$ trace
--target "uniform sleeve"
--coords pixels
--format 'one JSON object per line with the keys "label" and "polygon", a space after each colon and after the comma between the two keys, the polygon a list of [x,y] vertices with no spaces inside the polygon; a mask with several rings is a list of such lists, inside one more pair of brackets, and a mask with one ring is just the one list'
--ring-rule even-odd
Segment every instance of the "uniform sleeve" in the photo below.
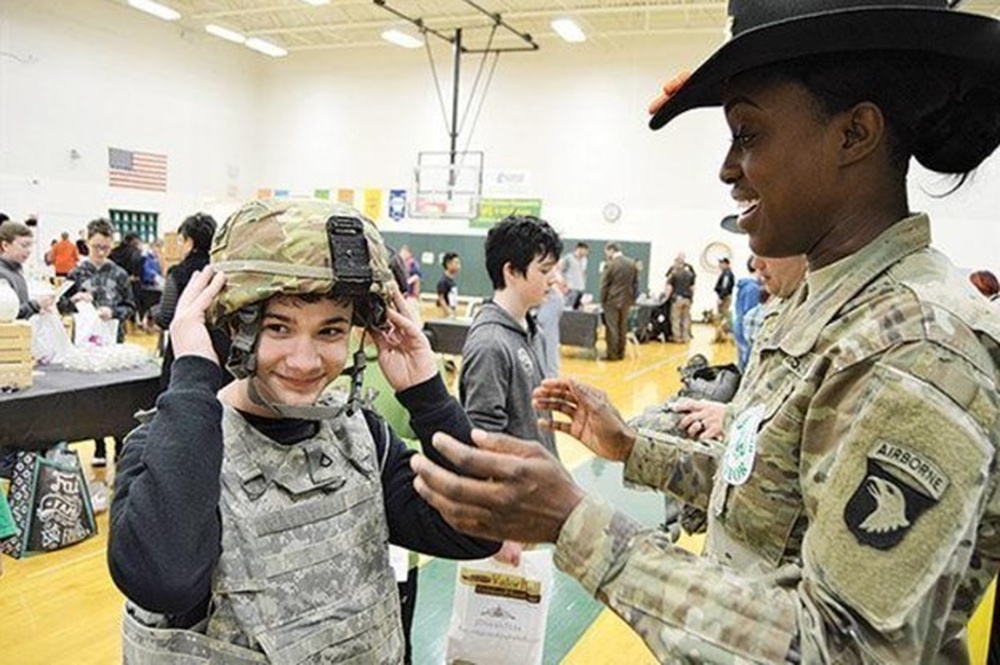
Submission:
{"label": "uniform sleeve", "polygon": [[108,547],[108,564],[116,585],[127,597],[150,611],[180,615],[199,604],[210,592],[212,576],[221,553],[221,523],[218,511],[222,457],[221,405],[214,394],[222,379],[220,367],[200,357],[182,356],[173,363],[170,388],[158,398],[156,416],[127,437],[119,460],[111,511],[111,524]]}
{"label": "uniform sleeve", "polygon": [[795,575],[765,583],[754,583],[727,569],[671,544],[665,532],[644,529],[602,500],[590,496],[578,505],[563,527],[556,544],[555,561],[560,570],[577,579],[587,591],[609,606],[640,636],[659,662],[696,663],[729,663],[738,662],[771,663],[795,660],[793,642],[797,633]]}
{"label": "uniform sleeve", "polygon": [[683,451],[665,442],[656,440],[640,433],[637,437],[631,454],[624,465],[624,479],[627,484],[646,486],[663,491],[683,502],[703,510],[708,509],[708,500],[718,461],[710,455]]}
{"label": "uniform sleeve", "polygon": [[510,361],[501,345],[481,335],[472,335],[464,347],[459,389],[461,402],[469,418],[475,426],[488,431],[501,432],[506,431],[509,420],[507,412],[507,397],[510,387]]}
{"label": "uniform sleeve", "polygon": [[[588,497],[563,526],[556,547],[556,564],[622,617],[639,634],[660,662],[728,663],[742,658],[751,662],[929,662],[950,657],[949,647],[961,644],[964,626],[948,622],[956,609],[961,620],[975,608],[997,570],[998,522],[992,447],[985,424],[997,422],[996,393],[951,354],[930,352],[903,359],[893,356],[821,386],[806,416],[799,481],[808,518],[801,565],[787,564],[765,575],[737,570],[677,549],[661,533],[646,531],[602,501]],[[907,370],[921,363],[927,372],[923,378]],[[728,516],[733,509],[724,499],[718,509]],[[942,366],[946,358],[956,366]]]}

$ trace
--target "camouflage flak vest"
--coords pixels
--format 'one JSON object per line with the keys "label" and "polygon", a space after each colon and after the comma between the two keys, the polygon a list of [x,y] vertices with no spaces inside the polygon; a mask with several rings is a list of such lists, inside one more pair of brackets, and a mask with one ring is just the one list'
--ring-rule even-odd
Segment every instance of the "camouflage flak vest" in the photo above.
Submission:
{"label": "camouflage flak vest", "polygon": [[227,407],[224,413],[225,453],[221,477],[222,554],[213,580],[213,611],[206,621],[191,630],[156,629],[142,625],[131,612],[126,611],[123,647],[126,664],[165,663],[272,663],[280,665],[323,663],[381,664],[403,662],[403,640],[396,587],[388,559],[388,533],[374,443],[362,414],[323,422],[317,436],[289,447],[275,444],[248,425],[240,415]]}

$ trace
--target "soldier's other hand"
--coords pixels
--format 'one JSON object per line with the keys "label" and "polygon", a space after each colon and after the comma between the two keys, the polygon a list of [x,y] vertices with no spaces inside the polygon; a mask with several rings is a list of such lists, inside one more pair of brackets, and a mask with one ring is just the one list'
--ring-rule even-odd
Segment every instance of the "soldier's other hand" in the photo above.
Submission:
{"label": "soldier's other hand", "polygon": [[393,294],[393,308],[387,309],[387,319],[390,326],[385,330],[370,330],[378,351],[378,363],[385,377],[394,390],[398,392],[428,380],[437,374],[438,370],[437,358],[431,349],[429,342],[417,323],[402,294],[398,292]]}
{"label": "soldier's other hand", "polygon": [[671,408],[676,412],[684,414],[677,425],[687,433],[689,437],[706,440],[711,439],[722,439],[724,431],[725,404],[707,400],[698,400],[687,398],[682,398],[673,403]]}
{"label": "soldier's other hand", "polygon": [[490,433],[474,429],[471,436],[475,447],[464,444],[441,432],[434,434],[432,445],[464,475],[450,472],[422,455],[412,456],[410,463],[415,474],[414,485],[417,492],[455,528],[471,535],[493,539],[535,543],[555,542],[566,520],[585,495],[560,462],[538,442],[521,440],[501,433]]}
{"label": "soldier's other hand", "polygon": [[104,321],[107,321],[113,318],[113,312],[109,307],[105,306],[101,306],[96,309],[96,312],[99,318]]}
{"label": "soldier's other hand", "polygon": [[177,302],[174,317],[169,328],[171,344],[176,357],[187,355],[197,355],[208,359],[217,364],[219,360],[214,350],[209,332],[206,326],[206,312],[223,287],[226,279],[224,273],[214,270],[210,265],[203,270],[195,272]]}
{"label": "soldier's other hand", "polygon": [[579,440],[598,456],[613,461],[622,461],[628,458],[635,441],[635,434],[611,403],[606,392],[570,379],[557,378],[544,380],[533,392],[533,407],[537,410],[563,414],[569,417],[569,421],[543,418],[538,419],[539,426],[545,429],[564,432]]}

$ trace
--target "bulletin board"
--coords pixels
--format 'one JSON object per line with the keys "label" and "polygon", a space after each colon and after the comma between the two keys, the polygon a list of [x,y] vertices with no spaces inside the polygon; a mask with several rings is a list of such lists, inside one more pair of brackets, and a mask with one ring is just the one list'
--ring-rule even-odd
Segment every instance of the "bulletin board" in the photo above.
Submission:
{"label": "bulletin board", "polygon": [[109,209],[109,219],[113,226],[123,238],[127,233],[133,232],[137,234],[143,242],[150,242],[158,237],[158,219],[159,213],[155,212]]}

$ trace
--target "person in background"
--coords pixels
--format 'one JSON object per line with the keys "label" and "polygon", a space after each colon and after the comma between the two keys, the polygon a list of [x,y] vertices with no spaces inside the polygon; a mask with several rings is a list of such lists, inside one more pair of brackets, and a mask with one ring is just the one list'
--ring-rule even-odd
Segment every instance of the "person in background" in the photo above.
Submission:
{"label": "person in background", "polygon": [[606,338],[606,360],[617,361],[624,359],[628,328],[628,318],[631,307],[635,301],[636,285],[638,281],[638,268],[636,262],[622,253],[617,243],[609,243],[604,248],[605,263],[600,282],[600,300],[605,324]]}
{"label": "person in background", "polygon": [[[90,302],[95,308],[99,317],[103,320],[117,319],[118,323],[117,342],[122,343],[125,337],[125,321],[132,319],[136,310],[134,294],[129,276],[122,268],[108,259],[112,247],[114,230],[108,220],[99,217],[87,224],[88,255],[66,277],[74,283],[64,294],[58,304],[60,313],[71,314],[77,311],[76,304],[81,301]],[[103,467],[107,464],[106,441],[100,437],[96,442],[92,464],[96,467]]]}
{"label": "person in background", "polygon": [[763,291],[753,256],[747,262],[747,268],[749,275],[738,280],[736,290],[736,298],[733,321],[733,334],[737,345],[738,359],[738,364],[741,370],[745,368],[749,359],[750,345],[744,333],[743,326],[746,314],[761,303]]}
{"label": "person in background", "polygon": [[[553,290],[562,243],[557,233],[546,221],[530,215],[512,215],[490,228],[485,243],[485,262],[494,290],[492,299],[485,301],[473,321],[464,344],[458,385],[460,401],[473,425],[482,429],[540,441],[549,452],[558,457],[554,435],[539,428],[538,415],[532,405],[532,392],[545,378],[557,375],[558,370],[549,365],[548,341],[531,311],[545,302]],[[520,543],[506,542],[497,559],[517,565],[521,550]],[[561,311],[562,301],[559,297],[558,306]]]}
{"label": "person in background", "polygon": [[[169,269],[166,276],[162,295],[159,303],[150,309],[150,318],[160,330],[167,331],[173,319],[178,299],[195,272],[203,270],[210,262],[209,254],[217,225],[213,217],[203,213],[197,213],[186,218],[181,224],[178,230],[181,240],[182,257],[180,262]],[[169,385],[174,356],[172,343],[168,339],[163,350],[163,359],[160,384],[161,390],[166,390]],[[214,326],[210,331],[212,343],[218,357],[229,357],[229,339],[225,331]],[[224,383],[231,379],[227,372],[222,378]]]}
{"label": "person in background", "polygon": [[572,252],[566,254],[560,261],[559,267],[566,283],[565,307],[575,310],[580,309],[582,296],[586,290],[586,279],[589,250],[588,242],[577,242]]}
{"label": "person in background", "polygon": [[909,208],[907,180],[912,161],[965,182],[1000,146],[1000,20],[957,10],[946,0],[732,0],[731,39],[694,72],[671,81],[650,107],[654,130],[693,107],[721,106],[732,136],[719,176],[739,205],[753,254],[772,257],[807,255],[809,275],[759,340],[735,398],[724,446],[714,447],[715,472],[706,474],[669,442],[629,432],[604,395],[564,379],[549,381],[536,394],[537,408],[554,408],[569,418],[550,425],[579,438],[600,456],[625,462],[626,480],[701,498],[709,515],[703,555],[692,555],[595,496],[588,496],[540,445],[496,434],[474,433],[475,450],[437,436],[437,449],[472,477],[460,478],[423,457],[414,460],[418,491],[453,524],[477,536],[555,542],[555,564],[611,608],[636,631],[660,663],[969,663],[967,624],[1000,569],[1000,386],[1000,315],[991,304],[958,285],[968,277],[931,246],[930,218]]}
{"label": "person in background", "polygon": [[764,323],[769,317],[777,315],[780,309],[804,282],[808,267],[805,254],[779,258],[768,258],[756,256],[752,259],[762,286],[761,304],[753,308],[744,316],[743,328],[745,338],[752,351],[755,342]]}
{"label": "person in background", "polygon": [[420,295],[421,285],[423,275],[418,262],[407,245],[403,245],[400,249],[398,253],[403,263],[406,273],[406,279],[404,292],[407,297],[413,300],[418,300]]}
{"label": "person in background", "polygon": [[459,255],[453,252],[446,252],[442,259],[443,274],[436,285],[437,304],[445,317],[456,317],[458,302],[458,288],[455,280],[461,269],[461,261]]}
{"label": "person in background", "polygon": [[731,311],[732,297],[735,281],[729,257],[722,257],[718,262],[720,273],[714,286],[714,290],[717,296],[717,302],[718,326],[715,341],[720,342],[727,341],[730,330],[732,313]]}
{"label": "person in background", "polygon": [[60,235],[60,239],[53,245],[50,251],[51,262],[54,268],[56,276],[63,277],[67,276],[77,265],[80,259],[80,255],[75,243],[69,239],[69,233],[64,231]]}
{"label": "person in background", "polygon": [[991,300],[996,300],[1000,291],[1000,283],[995,275],[990,270],[979,270],[970,274],[969,279],[971,283],[982,295]]}
{"label": "person in background", "polygon": [[485,264],[494,290],[492,298],[483,303],[472,323],[464,344],[458,385],[460,401],[474,425],[490,431],[504,432],[524,438],[540,439],[546,448],[555,454],[554,436],[540,430],[537,423],[538,416],[531,405],[531,394],[544,378],[556,375],[547,362],[546,341],[531,310],[542,304],[552,289],[562,244],[558,234],[546,221],[530,215],[512,215],[490,228],[485,241]]}
{"label": "person in background", "polygon": [[89,253],[89,248],[86,241],[86,230],[84,229],[79,231],[79,236],[75,242],[78,252],[80,257],[86,257]]}
{"label": "person in background", "polygon": [[23,272],[23,266],[31,254],[34,244],[33,232],[25,225],[11,221],[7,221],[0,226],[0,279],[10,284],[19,301],[18,319],[27,319],[40,311],[50,309],[54,302],[54,296],[50,294],[41,296],[37,299],[31,299]]}
{"label": "person in background", "polygon": [[[364,351],[350,349],[353,326],[374,337],[382,373],[410,414],[412,426],[431,455],[430,434],[441,429],[467,440],[471,427],[459,404],[448,394],[426,337],[405,314],[405,304],[391,279],[385,247],[373,224],[342,203],[299,201],[255,201],[240,208],[215,235],[211,266],[193,276],[178,301],[170,331],[177,357],[169,389],[158,398],[156,412],[130,434],[121,459],[111,511],[108,563],[113,580],[128,599],[121,636],[125,662],[312,663],[400,663],[405,659],[400,607],[386,542],[432,555],[466,559],[490,556],[500,543],[463,536],[452,528],[414,492],[410,450],[380,416],[360,405]],[[232,328],[233,346],[226,360],[217,357],[206,328],[206,317]],[[326,387],[347,369],[352,378],[349,395],[327,394]],[[222,362],[237,380],[221,388]]]}
{"label": "person in background", "polygon": [[671,341],[678,343],[687,343],[691,341],[691,306],[693,299],[693,290],[696,279],[695,269],[686,260],[685,253],[678,253],[675,258],[673,264],[666,274],[665,296],[671,303],[670,309]]}
{"label": "person in background", "polygon": [[117,319],[119,323],[118,332],[118,342],[124,342],[124,322],[132,317],[136,308],[130,277],[126,271],[108,259],[112,248],[113,228],[108,220],[101,218],[90,221],[87,227],[89,255],[66,276],[75,283],[64,294],[59,304],[61,313],[75,313],[75,302],[84,301],[91,302],[97,310],[99,317],[104,320]]}
{"label": "person in background", "polygon": [[552,270],[552,285],[546,298],[536,309],[535,317],[545,341],[547,376],[552,377],[559,375],[560,367],[560,321],[567,302],[566,296],[567,288],[558,263]]}
{"label": "person in background", "polygon": [[129,276],[134,302],[139,303],[141,299],[143,263],[144,264],[141,238],[136,232],[127,232],[121,241],[112,251],[109,257],[111,261],[121,267]]}

